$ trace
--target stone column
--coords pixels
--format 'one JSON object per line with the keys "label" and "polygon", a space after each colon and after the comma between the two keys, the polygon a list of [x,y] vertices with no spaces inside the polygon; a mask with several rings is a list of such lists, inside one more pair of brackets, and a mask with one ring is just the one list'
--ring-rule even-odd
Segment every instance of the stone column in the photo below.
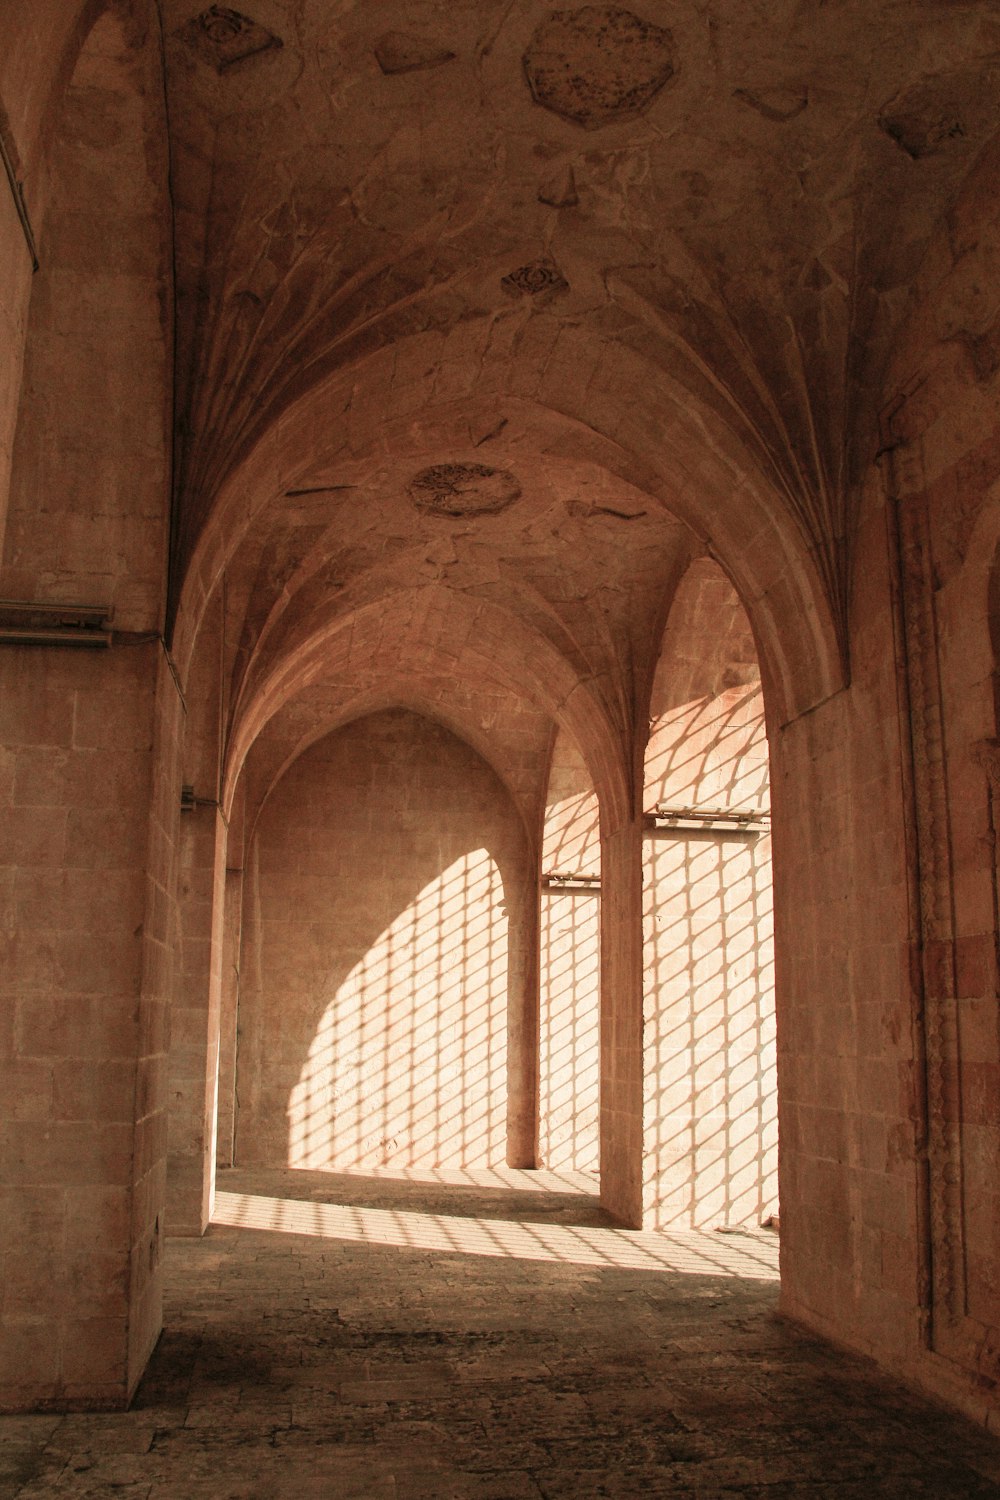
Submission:
{"label": "stone column", "polygon": [[[508,1107],[507,1128],[507,1166],[533,1169],[538,1165],[539,1111],[539,978],[539,946],[540,900],[538,882],[538,854],[536,849],[526,849],[523,874],[516,902],[507,902],[510,913],[508,971],[510,977],[507,1036]],[[519,908],[523,913],[520,923],[514,917]]]}
{"label": "stone column", "polygon": [[[217,1167],[235,1166],[236,1100],[236,1073],[238,1053],[240,978],[242,955],[242,921],[244,890],[244,868],[230,865],[226,868],[220,1006],[218,1113],[216,1160]],[[232,830],[229,841],[229,859],[233,859]]]}
{"label": "stone column", "polygon": [[174,1001],[171,1012],[168,1206],[170,1234],[199,1237],[208,1226],[212,1209],[216,1144],[223,938],[225,916],[227,827],[221,812],[215,803],[194,805],[183,815],[180,850],[180,962]]}
{"label": "stone column", "polygon": [[642,1019],[643,1015],[642,872],[642,824],[636,818],[612,833],[602,835],[600,1168],[601,1203],[626,1227],[641,1228],[642,1219],[643,1091]]}

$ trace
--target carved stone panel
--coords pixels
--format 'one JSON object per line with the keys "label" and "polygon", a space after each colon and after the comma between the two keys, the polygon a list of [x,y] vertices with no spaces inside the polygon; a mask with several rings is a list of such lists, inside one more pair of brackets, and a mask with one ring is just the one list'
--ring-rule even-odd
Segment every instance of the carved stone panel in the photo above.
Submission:
{"label": "carved stone panel", "polygon": [[268,51],[281,48],[283,44],[280,37],[242,13],[222,5],[213,5],[184,25],[179,33],[196,51],[221,72],[232,65]]}
{"label": "carved stone panel", "polygon": [[408,72],[434,68],[455,59],[456,53],[446,48],[399,31],[390,31],[379,38],[374,47],[375,55],[382,72],[387,75],[396,75]]}
{"label": "carved stone panel", "polygon": [[501,284],[505,291],[514,296],[542,297],[546,300],[560,292],[568,290],[569,284],[554,263],[548,260],[536,260],[518,268],[502,279]]}
{"label": "carved stone panel", "polygon": [[537,27],[524,58],[525,73],[535,101],[564,118],[591,129],[632,119],[641,113],[675,73],[672,33],[617,6],[587,6],[574,10],[555,11]]}
{"label": "carved stone panel", "polygon": [[454,517],[467,517],[499,513],[515,502],[521,495],[520,485],[513,475],[507,471],[478,464],[449,464],[431,466],[417,474],[408,487],[410,498],[417,508],[429,514]]}

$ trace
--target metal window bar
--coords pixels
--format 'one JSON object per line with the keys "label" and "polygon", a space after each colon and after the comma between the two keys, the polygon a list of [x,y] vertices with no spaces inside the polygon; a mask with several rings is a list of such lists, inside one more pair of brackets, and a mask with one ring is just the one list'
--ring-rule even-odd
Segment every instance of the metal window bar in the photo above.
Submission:
{"label": "metal window bar", "polygon": [[661,830],[679,832],[720,832],[759,833],[770,827],[770,810],[763,808],[700,808],[658,804],[655,810],[647,816],[647,826],[654,831]]}

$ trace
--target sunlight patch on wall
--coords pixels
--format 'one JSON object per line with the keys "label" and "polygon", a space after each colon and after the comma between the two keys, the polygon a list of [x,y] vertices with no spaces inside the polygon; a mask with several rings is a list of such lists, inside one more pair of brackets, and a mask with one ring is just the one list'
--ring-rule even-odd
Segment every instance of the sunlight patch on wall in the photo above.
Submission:
{"label": "sunlight patch on wall", "polygon": [[417,1164],[445,1166],[489,1165],[504,1160],[506,1142],[507,916],[501,872],[485,848],[461,856],[390,924],[330,998],[289,1103],[289,1166],[312,1168]]}
{"label": "sunlight patch on wall", "polygon": [[[760,1224],[777,1212],[777,1095],[770,835],[649,829],[644,844],[644,1224],[651,1228]],[[770,804],[767,744],[759,682],[747,682],[666,703],[652,724],[646,759],[644,806],[649,813],[662,804],[699,808],[768,809]]]}

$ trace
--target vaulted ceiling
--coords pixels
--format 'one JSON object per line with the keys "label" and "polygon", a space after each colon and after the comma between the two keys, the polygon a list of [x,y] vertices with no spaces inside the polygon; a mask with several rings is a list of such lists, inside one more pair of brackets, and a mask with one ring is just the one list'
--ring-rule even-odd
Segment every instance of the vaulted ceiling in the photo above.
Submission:
{"label": "vaulted ceiling", "polygon": [[[243,753],[273,715],[286,716],[270,762],[357,703],[393,698],[465,705],[468,735],[543,739],[581,688],[589,717],[626,743],[642,713],[672,592],[691,557],[712,551],[739,586],[760,639],[767,610],[802,618],[801,662],[824,640],[844,662],[858,478],[876,450],[886,367],[910,312],[916,278],[974,163],[1000,128],[1000,6],[992,0],[660,0],[557,8],[537,0],[241,0],[240,9],[198,0],[161,0],[175,277],[175,607],[200,621],[214,599],[221,623],[229,730]],[[817,668],[797,706],[831,687],[837,668]],[[499,694],[516,706],[516,731],[487,706]]]}
{"label": "vaulted ceiling", "polygon": [[[446,586],[498,606],[551,643],[619,724],[631,714],[614,701],[650,672],[669,587],[713,525],[678,493],[718,485],[697,445],[752,473],[813,557],[833,616],[842,620],[848,596],[853,485],[875,445],[883,370],[932,234],[979,150],[1000,125],[1000,11],[992,5],[884,0],[712,0],[556,9],[537,0],[356,4],[320,0],[254,0],[245,11],[166,0],[168,92],[176,214],[182,560],[192,553],[218,494],[263,436],[321,388],[308,442],[285,446],[282,486],[259,499],[230,568],[235,701],[331,618],[418,584]],[[579,415],[577,382],[605,364],[620,369],[624,351],[664,392],[658,481],[594,450],[591,428],[567,436],[552,414]],[[521,402],[510,369],[548,370],[543,400],[526,379]],[[611,390],[604,439],[620,419]]]}

